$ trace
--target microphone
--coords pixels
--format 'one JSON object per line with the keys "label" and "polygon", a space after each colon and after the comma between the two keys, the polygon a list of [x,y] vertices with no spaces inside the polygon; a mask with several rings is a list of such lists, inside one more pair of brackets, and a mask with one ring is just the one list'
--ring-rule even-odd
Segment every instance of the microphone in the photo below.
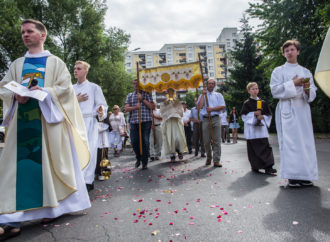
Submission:
{"label": "microphone", "polygon": [[38,80],[36,79],[32,79],[29,86],[28,85],[28,89],[29,89],[34,86],[37,86],[38,84]]}

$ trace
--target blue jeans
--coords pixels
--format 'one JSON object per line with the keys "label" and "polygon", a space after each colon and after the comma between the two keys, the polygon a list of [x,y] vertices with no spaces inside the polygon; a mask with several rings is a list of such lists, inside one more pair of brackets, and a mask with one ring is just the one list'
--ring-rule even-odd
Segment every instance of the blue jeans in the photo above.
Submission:
{"label": "blue jeans", "polygon": [[130,124],[130,137],[132,146],[134,151],[136,155],[136,160],[141,161],[143,166],[145,166],[148,164],[149,146],[149,138],[152,124],[151,120],[146,122],[142,122],[141,124],[142,136],[142,157],[140,154],[139,133],[139,124]]}

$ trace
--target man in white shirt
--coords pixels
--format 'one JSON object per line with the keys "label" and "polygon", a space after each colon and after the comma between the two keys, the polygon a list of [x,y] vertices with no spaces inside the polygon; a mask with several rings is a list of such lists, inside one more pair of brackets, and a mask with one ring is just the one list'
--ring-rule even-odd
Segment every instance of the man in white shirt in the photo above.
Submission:
{"label": "man in white shirt", "polygon": [[100,122],[105,119],[107,115],[107,111],[108,107],[104,96],[102,90],[100,86],[87,80],[87,76],[90,66],[87,62],[81,61],[76,61],[74,69],[74,75],[77,80],[77,83],[73,85],[81,111],[82,112],[88,137],[89,150],[91,155],[90,160],[88,167],[84,171],[84,176],[88,191],[94,189],[94,181],[96,165],[98,144],[98,126],[97,115]]}
{"label": "man in white shirt", "polygon": [[150,157],[151,161],[158,160],[161,155],[162,141],[162,134],[161,127],[162,119],[160,111],[156,106],[157,105],[155,101],[154,102],[154,107],[155,107],[152,114],[153,121],[151,129],[149,143],[150,141]]}
{"label": "man in white shirt", "polygon": [[227,140],[227,143],[230,143],[229,125],[228,122],[227,112],[226,110],[222,110],[220,113],[221,125],[221,131],[222,141],[224,144]]}
{"label": "man in white shirt", "polygon": [[183,120],[185,133],[186,141],[188,148],[189,154],[193,153],[192,152],[192,140],[191,142],[192,135],[192,131],[190,121],[191,121],[190,118],[191,111],[186,107],[186,103],[187,102],[183,101],[181,103],[183,107],[184,110],[183,115]]}
{"label": "man in white shirt", "polygon": [[[212,157],[214,163],[214,167],[222,167],[222,164],[220,163],[221,149],[221,125],[219,115],[220,115],[220,111],[225,109],[225,102],[223,96],[219,93],[214,91],[215,85],[215,80],[210,78],[207,82],[207,90],[204,86],[203,93],[198,100],[198,107],[201,111],[200,112],[203,117],[202,128],[203,135],[203,139],[205,150],[207,154],[206,165],[211,165]],[[208,105],[207,107],[205,97],[207,95]],[[212,152],[211,145],[213,143],[213,158],[212,156]],[[214,140],[212,141],[212,137],[211,131],[213,134]],[[210,129],[212,125],[212,130]]]}

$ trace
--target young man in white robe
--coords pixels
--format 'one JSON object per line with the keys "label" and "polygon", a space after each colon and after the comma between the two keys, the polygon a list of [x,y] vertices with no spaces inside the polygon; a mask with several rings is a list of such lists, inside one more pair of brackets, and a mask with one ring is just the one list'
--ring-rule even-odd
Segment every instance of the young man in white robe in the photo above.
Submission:
{"label": "young man in white robe", "polygon": [[[86,132],[83,120],[71,82],[71,76],[64,62],[44,49],[43,45],[47,35],[47,30],[41,22],[30,19],[22,21],[21,32],[23,41],[28,50],[24,57],[19,58],[12,62],[8,72],[0,83],[0,95],[6,111],[3,124],[8,127],[6,143],[0,159],[0,241],[20,234],[20,222],[38,219],[53,219],[67,213],[83,210],[91,206],[81,170],[88,165],[89,157]],[[43,101],[14,94],[3,86],[12,81],[15,81],[26,87],[30,87],[30,91],[39,90],[46,92],[47,96]],[[30,85],[35,82],[35,86]]]}
{"label": "young man in white robe", "polygon": [[107,111],[108,107],[104,96],[102,90],[100,86],[87,80],[87,76],[90,66],[87,62],[81,61],[76,61],[74,69],[74,75],[77,80],[77,83],[73,85],[81,111],[82,112],[88,137],[89,151],[90,149],[91,157],[90,162],[88,166],[84,171],[84,176],[87,188],[90,192],[94,187],[94,180],[96,167],[98,144],[98,123],[97,116],[100,121],[104,120],[107,116]]}
{"label": "young man in white robe", "polygon": [[296,40],[287,40],[281,48],[283,56],[288,60],[285,64],[274,69],[271,76],[270,86],[273,97],[279,99],[276,109],[276,125],[280,151],[280,161],[281,159],[280,170],[281,178],[285,179],[289,179],[289,187],[313,186],[312,180],[318,180],[318,169],[315,145],[310,107],[309,103],[315,99],[317,89],[314,83],[312,74],[309,70],[299,65],[297,59],[300,52],[300,43]]}

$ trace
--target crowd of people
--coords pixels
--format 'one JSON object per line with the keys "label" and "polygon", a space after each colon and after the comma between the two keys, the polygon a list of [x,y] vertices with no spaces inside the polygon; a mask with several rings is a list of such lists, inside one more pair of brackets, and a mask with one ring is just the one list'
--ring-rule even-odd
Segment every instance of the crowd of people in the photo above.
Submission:
{"label": "crowd of people", "polygon": [[[182,160],[185,153],[192,154],[194,148],[194,156],[206,157],[205,162],[206,166],[222,167],[221,158],[221,143],[230,142],[229,128],[232,132],[233,144],[237,143],[240,116],[244,123],[244,135],[247,141],[247,152],[252,171],[258,172],[263,169],[266,174],[275,174],[273,152],[268,140],[268,130],[272,117],[272,113],[266,101],[259,98],[258,83],[250,82],[247,86],[247,91],[250,96],[244,103],[240,115],[234,106],[229,114],[222,94],[215,91],[215,80],[209,79],[201,95],[195,99],[195,106],[190,110],[186,108],[186,103],[179,100],[174,89],[167,89],[166,100],[162,102],[159,109],[149,93],[139,90],[137,80],[133,81],[134,92],[128,94],[125,103],[125,112],[129,114],[128,123],[118,105],[114,105],[110,113],[101,88],[96,84],[88,81],[87,76],[90,66],[86,61],[76,61],[74,68],[74,76],[77,82],[72,86],[70,74],[64,62],[43,48],[48,31],[41,22],[30,19],[22,21],[21,32],[23,41],[28,50],[23,58],[19,58],[12,63],[8,72],[0,83],[0,95],[3,100],[5,113],[4,124],[7,128],[6,145],[0,158],[0,240],[20,235],[21,222],[40,219],[46,224],[64,214],[82,210],[91,207],[88,191],[94,188],[94,180],[101,176],[100,162],[108,153],[108,149],[113,149],[115,157],[119,157],[122,149],[123,140],[129,136],[136,158],[135,168],[148,169],[148,161],[158,160],[162,157],[169,157],[171,161]],[[273,96],[279,100],[276,110],[276,126],[279,140],[281,178],[288,179],[290,187],[311,186],[318,177],[317,162],[309,102],[316,98],[316,87],[311,73],[296,62],[301,48],[297,40],[289,40],[282,47],[282,52],[287,61],[284,65],[277,67],[272,73],[270,87]],[[44,101],[16,94],[3,87],[13,80],[33,91],[38,90],[48,93]],[[32,85],[35,78],[38,85]]]}

